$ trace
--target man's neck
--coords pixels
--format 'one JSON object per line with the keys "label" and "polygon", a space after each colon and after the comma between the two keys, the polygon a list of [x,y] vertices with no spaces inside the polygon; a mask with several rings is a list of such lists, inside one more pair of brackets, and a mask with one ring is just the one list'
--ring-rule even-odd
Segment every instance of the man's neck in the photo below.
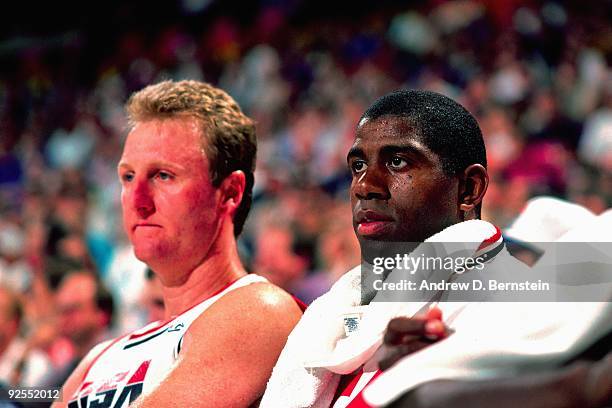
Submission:
{"label": "man's neck", "polygon": [[231,234],[231,238],[217,240],[218,244],[213,245],[205,259],[189,273],[185,282],[175,286],[162,286],[165,308],[165,317],[170,318],[182,313],[217,293],[233,282],[247,274],[239,258],[234,237]]}

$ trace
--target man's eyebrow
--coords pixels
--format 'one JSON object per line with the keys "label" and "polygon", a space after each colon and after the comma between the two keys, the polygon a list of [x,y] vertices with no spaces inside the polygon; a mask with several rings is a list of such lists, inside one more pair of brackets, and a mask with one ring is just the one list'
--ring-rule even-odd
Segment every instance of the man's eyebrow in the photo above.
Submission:
{"label": "man's eyebrow", "polygon": [[357,147],[351,147],[348,153],[347,154],[347,160],[348,160],[353,157],[363,157],[364,155],[363,151],[361,148]]}
{"label": "man's eyebrow", "polygon": [[128,164],[124,162],[119,162],[117,166],[117,170],[120,170],[124,168],[128,168],[132,167]]}
{"label": "man's eyebrow", "polygon": [[407,153],[414,156],[419,159],[428,160],[428,156],[427,151],[421,145],[409,144],[404,144],[402,145],[389,145],[383,146],[380,150],[381,154],[386,155],[398,153]]}
{"label": "man's eyebrow", "polygon": [[[184,170],[185,168],[186,167],[180,164],[163,161],[154,161],[150,163],[149,162],[148,167],[153,168],[168,168],[176,170]],[[121,162],[117,165],[118,170],[125,168],[132,168],[132,167],[129,163],[125,162]]]}

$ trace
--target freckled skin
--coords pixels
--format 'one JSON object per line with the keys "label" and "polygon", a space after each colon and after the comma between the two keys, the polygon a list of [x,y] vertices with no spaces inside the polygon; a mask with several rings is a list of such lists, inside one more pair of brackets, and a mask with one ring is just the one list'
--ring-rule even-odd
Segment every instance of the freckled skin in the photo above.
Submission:
{"label": "freckled skin", "polygon": [[134,246],[136,256],[155,270],[165,270],[170,266],[176,273],[160,277],[166,286],[173,286],[187,280],[187,274],[200,264],[207,255],[219,231],[222,219],[219,215],[219,192],[212,185],[209,175],[209,163],[202,151],[201,137],[195,121],[182,119],[154,120],[138,124],[128,135],[119,167],[119,174],[122,184],[122,202],[124,226],[129,237]]}
{"label": "freckled skin", "polygon": [[[426,147],[420,140],[414,129],[406,119],[395,116],[383,116],[371,121],[364,121],[359,125],[351,152],[356,148],[359,154],[349,153],[348,161],[353,177],[350,191],[354,228],[361,245],[368,241],[421,242],[447,227],[460,221],[458,189],[459,182],[457,177],[450,177],[444,174],[440,158]],[[361,233],[355,215],[361,209],[371,209],[392,218],[378,233],[366,235]],[[388,149],[394,146],[408,146],[410,149],[389,154]],[[404,161],[402,169],[394,165],[394,160]]]}

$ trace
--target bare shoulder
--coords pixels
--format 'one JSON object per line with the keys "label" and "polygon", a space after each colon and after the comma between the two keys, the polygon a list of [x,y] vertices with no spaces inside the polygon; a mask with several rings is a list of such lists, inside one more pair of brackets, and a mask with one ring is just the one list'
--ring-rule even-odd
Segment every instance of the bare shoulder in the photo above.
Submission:
{"label": "bare shoulder", "polygon": [[219,309],[224,308],[238,308],[247,307],[257,309],[265,310],[272,313],[279,313],[296,314],[301,315],[301,311],[294,298],[287,292],[274,284],[267,282],[258,282],[238,288],[228,293],[213,305],[209,310],[213,310],[216,305]]}
{"label": "bare shoulder", "polygon": [[264,331],[268,331],[268,335],[275,332],[286,337],[303,314],[292,296],[282,289],[268,282],[262,282],[248,285],[234,290],[224,295],[202,314],[192,325],[185,339],[186,347],[189,334],[197,336],[199,329],[208,330],[213,324],[217,329],[219,334],[225,333],[231,337],[244,335],[245,330],[256,327],[258,332],[263,334]]}
{"label": "bare shoulder", "polygon": [[[134,407],[169,406],[176,403],[176,399],[181,398],[182,406],[249,406],[263,394],[267,381],[291,331],[301,316],[301,311],[292,297],[281,289],[268,283],[254,283],[225,294],[197,318],[192,324],[185,335],[177,363],[169,375],[148,395],[144,395],[135,402]],[[177,395],[177,390],[184,390],[187,385],[191,393]]]}

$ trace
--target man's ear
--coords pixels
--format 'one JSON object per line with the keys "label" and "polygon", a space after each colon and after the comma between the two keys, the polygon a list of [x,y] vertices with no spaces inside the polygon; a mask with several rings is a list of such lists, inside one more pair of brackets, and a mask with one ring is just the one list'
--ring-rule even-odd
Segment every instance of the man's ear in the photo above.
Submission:
{"label": "man's ear", "polygon": [[233,217],[242,200],[246,185],[246,177],[243,171],[237,170],[228,175],[221,183],[219,188],[221,192],[222,196],[221,206],[225,208],[229,214]]}
{"label": "man's ear", "polygon": [[482,201],[487,189],[489,181],[489,177],[486,169],[480,164],[472,164],[466,168],[460,178],[459,191],[459,210],[464,213],[462,219],[467,220],[478,218],[477,209],[478,206]]}

